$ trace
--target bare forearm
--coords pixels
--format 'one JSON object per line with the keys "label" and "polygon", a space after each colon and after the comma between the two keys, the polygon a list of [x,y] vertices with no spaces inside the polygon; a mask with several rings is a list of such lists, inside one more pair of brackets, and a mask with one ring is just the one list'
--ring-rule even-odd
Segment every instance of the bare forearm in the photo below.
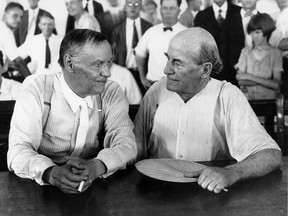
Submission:
{"label": "bare forearm", "polygon": [[255,154],[250,156],[244,160],[240,162],[226,167],[227,169],[231,171],[232,175],[233,175],[234,183],[247,179],[258,177],[265,175],[278,168],[279,168],[282,162],[282,152],[274,149],[267,149],[258,152]]}
{"label": "bare forearm", "polygon": [[254,86],[258,85],[258,84],[252,81],[248,80],[241,80],[237,83],[241,86]]}
{"label": "bare forearm", "polygon": [[266,79],[261,77],[255,76],[253,76],[251,80],[253,82],[257,83],[262,86],[268,88],[276,90],[280,87],[280,81],[270,79]]}

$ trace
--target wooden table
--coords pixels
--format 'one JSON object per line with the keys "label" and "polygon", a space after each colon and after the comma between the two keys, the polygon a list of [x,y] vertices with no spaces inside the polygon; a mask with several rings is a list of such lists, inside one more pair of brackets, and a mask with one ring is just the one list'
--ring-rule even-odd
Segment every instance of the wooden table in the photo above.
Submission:
{"label": "wooden table", "polygon": [[[263,177],[238,183],[230,187],[228,192],[223,192],[216,194],[203,189],[196,183],[174,183],[157,180],[147,177],[137,171],[134,166],[118,172],[106,179],[97,179],[87,191],[81,194],[75,195],[69,195],[65,194],[53,186],[39,186],[34,181],[17,177],[14,173],[8,172],[0,172],[0,216],[13,215],[29,216],[36,215],[62,216],[83,215],[95,216],[104,215],[146,215],[150,216],[167,215],[175,215],[180,216],[185,215],[210,216],[208,215],[219,216],[217,215],[226,216],[266,216],[287,216],[287,157],[283,157],[283,167]],[[217,163],[213,162],[209,165],[226,165],[223,162]]]}

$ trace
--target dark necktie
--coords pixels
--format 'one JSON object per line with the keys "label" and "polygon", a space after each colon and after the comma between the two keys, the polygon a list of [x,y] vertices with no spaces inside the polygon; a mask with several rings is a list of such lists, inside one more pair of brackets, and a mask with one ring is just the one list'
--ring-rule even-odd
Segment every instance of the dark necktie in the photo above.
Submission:
{"label": "dark necktie", "polygon": [[133,49],[137,46],[138,42],[139,41],[136,27],[135,22],[134,20],[133,25],[133,36],[132,45],[132,49]]}
{"label": "dark necktie", "polygon": [[51,63],[51,54],[48,42],[48,39],[46,39],[46,45],[45,60],[45,68],[48,68],[50,63]]}
{"label": "dark necktie", "polygon": [[224,19],[222,15],[221,14],[222,10],[220,9],[219,8],[217,21],[220,26],[223,22],[224,20]]}
{"label": "dark necktie", "polygon": [[164,32],[168,30],[173,31],[172,27],[164,27],[163,30]]}

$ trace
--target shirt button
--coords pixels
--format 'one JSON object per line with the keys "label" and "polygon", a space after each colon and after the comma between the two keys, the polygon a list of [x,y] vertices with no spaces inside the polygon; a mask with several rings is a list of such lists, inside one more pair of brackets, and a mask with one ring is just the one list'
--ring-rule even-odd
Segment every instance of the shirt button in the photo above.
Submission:
{"label": "shirt button", "polygon": [[180,134],[183,135],[184,135],[184,131],[181,131]]}
{"label": "shirt button", "polygon": [[181,154],[180,153],[179,158],[183,158],[183,155]]}

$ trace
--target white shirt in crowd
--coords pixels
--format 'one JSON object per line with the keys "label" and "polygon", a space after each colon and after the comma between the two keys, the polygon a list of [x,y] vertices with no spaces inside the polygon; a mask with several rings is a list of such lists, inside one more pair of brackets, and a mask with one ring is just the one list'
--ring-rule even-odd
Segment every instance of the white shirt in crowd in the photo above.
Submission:
{"label": "white shirt in crowd", "polygon": [[142,57],[146,57],[149,53],[148,67],[148,71],[146,76],[148,80],[156,81],[160,80],[164,76],[165,76],[164,72],[163,72],[167,62],[167,58],[164,54],[168,49],[169,43],[172,37],[182,30],[186,29],[186,27],[178,22],[173,26],[172,25],[173,31],[168,30],[166,31],[162,30],[165,26],[161,23],[150,28],[144,33],[135,49],[137,55]]}
{"label": "white shirt in crowd", "polygon": [[13,80],[11,79],[7,79],[3,77],[2,78],[2,82],[0,88],[0,101],[3,100],[16,100],[20,92],[21,83]]}
{"label": "white shirt in crowd", "polygon": [[40,34],[27,38],[27,39],[24,44],[21,45],[18,49],[19,54],[23,58],[25,58],[29,56],[31,57],[31,61],[28,65],[29,70],[32,74],[35,73],[48,72],[54,64],[58,61],[60,45],[62,40],[62,37],[52,34],[48,41],[49,46],[51,54],[51,62],[47,70],[45,67],[46,53],[46,40],[43,35],[44,34]]}
{"label": "white shirt in crowd", "polygon": [[142,99],[142,95],[138,86],[133,76],[130,71],[126,68],[113,63],[111,68],[110,69],[111,77],[110,75],[109,79],[114,81],[119,84],[123,91],[127,99],[129,104],[140,104],[140,103]]}
{"label": "white shirt in crowd", "polygon": [[[247,33],[247,27],[249,22],[251,18],[251,16],[247,16],[245,10],[242,8],[240,11],[240,12],[242,19],[243,28],[245,36],[245,46],[250,46],[251,48],[252,44],[252,39],[251,35]],[[255,10],[252,12],[252,16],[257,14],[258,13],[257,10]]]}
{"label": "white shirt in crowd", "polygon": [[78,21],[76,19],[75,24],[75,29],[90,29],[96,31],[101,32],[101,29],[99,23],[95,17],[91,15],[87,12],[85,11],[81,16]]}
{"label": "white shirt in crowd", "polygon": [[30,7],[28,10],[28,23],[27,34],[27,38],[33,36],[35,32],[36,26],[36,22],[39,11],[39,7],[38,7],[33,10]]}
{"label": "white shirt in crowd", "polygon": [[7,68],[7,64],[8,64],[7,58],[10,61],[12,61],[16,59],[19,55],[17,51],[17,48],[15,38],[13,33],[11,29],[7,27],[7,25],[2,21],[0,21],[0,50],[2,51],[4,58],[4,72]]}

